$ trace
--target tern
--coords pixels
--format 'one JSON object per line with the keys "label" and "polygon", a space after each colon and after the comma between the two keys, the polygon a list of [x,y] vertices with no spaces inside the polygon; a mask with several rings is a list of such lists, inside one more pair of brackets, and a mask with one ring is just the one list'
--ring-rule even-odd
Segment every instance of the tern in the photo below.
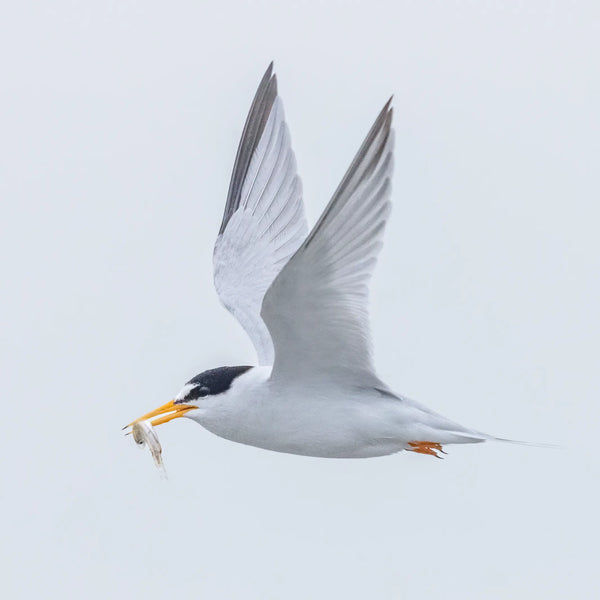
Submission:
{"label": "tern", "polygon": [[407,451],[439,457],[443,445],[485,442],[499,439],[463,426],[390,389],[374,372],[368,309],[368,289],[389,215],[394,145],[391,99],[385,104],[320,218],[309,233],[304,212],[301,183],[271,62],[259,85],[247,118],[237,152],[223,216],[213,253],[214,284],[222,304],[235,316],[252,341],[257,353],[258,366],[226,366],[207,370],[189,380],[173,400],[133,422],[150,420],[153,426],[186,416],[221,438],[269,450],[307,456],[333,458],[367,458]]}

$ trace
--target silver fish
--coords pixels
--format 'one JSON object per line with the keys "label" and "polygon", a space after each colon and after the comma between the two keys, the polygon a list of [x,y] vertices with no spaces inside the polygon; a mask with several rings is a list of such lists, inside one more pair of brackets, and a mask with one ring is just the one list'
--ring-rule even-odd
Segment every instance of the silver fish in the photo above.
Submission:
{"label": "silver fish", "polygon": [[161,478],[168,478],[162,460],[162,449],[157,435],[150,421],[143,420],[145,421],[138,421],[133,424],[131,432],[134,440],[139,446],[143,446],[147,445],[152,455],[155,464],[160,474]]}

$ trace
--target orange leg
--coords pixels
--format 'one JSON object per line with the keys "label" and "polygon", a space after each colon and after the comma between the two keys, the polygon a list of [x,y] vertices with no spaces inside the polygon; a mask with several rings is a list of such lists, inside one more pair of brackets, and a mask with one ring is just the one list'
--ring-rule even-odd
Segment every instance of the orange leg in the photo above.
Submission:
{"label": "orange leg", "polygon": [[433,442],[423,441],[418,441],[416,442],[409,442],[409,446],[411,446],[407,450],[418,453],[430,455],[434,456],[438,458],[442,458],[437,453],[438,451],[445,454],[442,448],[441,444]]}

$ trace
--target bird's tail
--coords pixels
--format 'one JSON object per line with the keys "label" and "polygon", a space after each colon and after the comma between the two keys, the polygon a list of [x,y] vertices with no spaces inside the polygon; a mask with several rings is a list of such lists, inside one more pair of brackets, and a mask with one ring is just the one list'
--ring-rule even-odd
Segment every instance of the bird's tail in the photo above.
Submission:
{"label": "bird's tail", "polygon": [[488,435],[485,441],[489,441],[522,445],[531,447],[548,448],[552,448],[556,449],[560,447],[560,446],[556,444],[546,443],[542,443],[510,439],[506,438],[502,438]]}

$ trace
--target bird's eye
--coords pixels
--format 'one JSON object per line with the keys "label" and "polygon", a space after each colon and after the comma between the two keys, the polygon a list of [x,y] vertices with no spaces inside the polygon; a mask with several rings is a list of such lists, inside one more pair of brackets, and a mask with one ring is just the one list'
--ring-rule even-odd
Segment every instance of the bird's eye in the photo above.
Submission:
{"label": "bird's eye", "polygon": [[210,392],[209,388],[202,386],[197,386],[192,388],[186,396],[184,400],[193,400],[198,398],[207,396]]}

